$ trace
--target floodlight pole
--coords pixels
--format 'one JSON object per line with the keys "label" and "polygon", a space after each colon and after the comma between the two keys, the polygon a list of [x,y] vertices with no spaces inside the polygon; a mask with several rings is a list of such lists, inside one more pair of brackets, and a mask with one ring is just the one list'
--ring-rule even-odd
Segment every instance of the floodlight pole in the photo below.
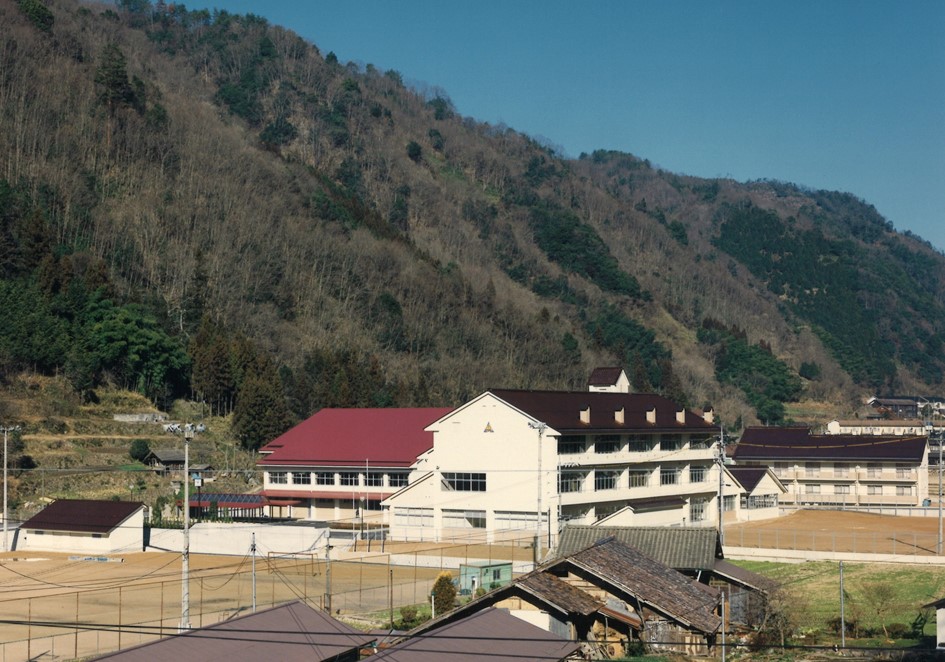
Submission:
{"label": "floodlight pole", "polygon": [[190,542],[189,527],[190,523],[189,512],[189,445],[193,437],[193,431],[184,426],[184,455],[183,498],[183,535],[182,572],[182,603],[181,630],[187,630],[191,629],[190,618],[189,571],[189,560]]}

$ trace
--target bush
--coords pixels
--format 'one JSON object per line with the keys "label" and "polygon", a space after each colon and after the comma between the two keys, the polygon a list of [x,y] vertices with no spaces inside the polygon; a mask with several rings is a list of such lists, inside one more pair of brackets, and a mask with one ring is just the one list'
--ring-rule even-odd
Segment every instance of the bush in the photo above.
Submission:
{"label": "bush", "polygon": [[890,639],[901,639],[910,637],[911,633],[911,629],[909,625],[902,623],[892,623],[887,626],[886,630]]}
{"label": "bush", "polygon": [[129,454],[132,459],[139,462],[144,462],[145,459],[150,452],[150,448],[148,442],[143,439],[135,439],[131,444],[129,451]]}
{"label": "bush", "polygon": [[439,574],[436,579],[432,589],[434,606],[436,614],[440,615],[452,609],[457,595],[457,590],[450,572],[444,571]]}

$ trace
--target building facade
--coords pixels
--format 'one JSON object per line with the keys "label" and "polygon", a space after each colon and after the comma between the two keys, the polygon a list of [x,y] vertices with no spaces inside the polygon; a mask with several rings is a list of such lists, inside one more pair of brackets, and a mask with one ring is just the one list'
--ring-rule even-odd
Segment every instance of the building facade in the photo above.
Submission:
{"label": "building facade", "polygon": [[406,486],[413,466],[421,456],[433,447],[433,435],[423,429],[450,411],[446,408],[417,408],[413,409],[324,409],[261,448],[258,466],[263,469],[263,495],[271,516],[339,522],[352,525],[384,523],[381,501]]}
{"label": "building facade", "polygon": [[928,466],[927,439],[923,436],[814,435],[806,427],[758,427],[745,429],[733,455],[738,466],[768,466],[788,490],[780,498],[783,505],[858,506],[921,506],[928,497]]}
{"label": "building facade", "polygon": [[715,460],[718,430],[709,416],[695,414],[658,395],[628,393],[628,381],[619,377],[609,391],[594,383],[594,392],[563,392],[490,390],[433,422],[427,429],[433,436],[433,448],[417,460],[406,487],[386,499],[392,538],[451,540],[493,540],[541,535],[542,545],[551,545],[561,522],[592,523],[626,508],[652,525],[713,525],[717,520],[718,465]]}

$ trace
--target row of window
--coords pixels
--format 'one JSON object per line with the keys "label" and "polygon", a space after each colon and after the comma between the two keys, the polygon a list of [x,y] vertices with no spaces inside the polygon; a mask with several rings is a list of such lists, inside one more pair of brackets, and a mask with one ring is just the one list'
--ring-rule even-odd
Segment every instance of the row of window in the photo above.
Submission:
{"label": "row of window", "polygon": [[385,486],[385,476],[387,476],[387,487],[405,487],[408,483],[408,473],[404,472],[390,473],[368,472],[367,474],[355,472],[299,472],[273,471],[268,474],[270,484],[283,485],[289,484],[298,485],[312,485],[314,476],[314,484],[322,486],[357,486],[380,487]]}
{"label": "row of window", "polygon": [[[833,476],[837,478],[847,478],[856,474],[857,465],[846,463],[832,463]],[[868,463],[866,467],[866,477],[871,478],[879,478],[893,473],[887,470],[886,466],[880,463]],[[907,463],[896,463],[895,468],[895,477],[901,479],[908,479],[914,476],[913,466]],[[805,462],[803,468],[805,477],[817,477],[821,476],[822,462]],[[793,464],[786,462],[775,462],[773,467],[774,473],[780,477],[785,476],[795,468]]]}
{"label": "row of window", "polygon": [[[571,493],[584,491],[584,485],[588,473],[577,471],[564,471],[559,478],[559,493]],[[616,470],[598,469],[593,472],[594,480],[594,490],[598,491],[618,488],[622,471]],[[649,486],[654,474],[654,470],[629,469],[627,472],[628,478],[627,487],[645,487]],[[659,471],[659,485],[674,485],[682,482],[683,467],[661,467]],[[708,466],[690,466],[688,473],[690,483],[701,483],[706,481],[708,477]]]}
{"label": "row of window", "polygon": [[[825,494],[829,492],[825,491],[832,486],[819,484],[808,484],[804,486],[804,493],[809,494]],[[914,486],[908,485],[898,485],[894,487],[896,496],[910,496],[914,495]],[[832,493],[836,495],[847,495],[851,494],[851,486],[847,484],[833,485]],[[866,485],[866,494],[871,495],[880,495],[884,494],[884,486],[878,484],[874,485]]]}
{"label": "row of window", "polygon": [[[647,452],[659,449],[663,451],[675,451],[682,450],[686,444],[686,440],[682,434],[668,434],[664,435],[642,434],[623,437],[616,434],[588,436],[577,435],[564,435],[558,438],[558,454],[580,454],[588,451],[588,444],[592,443],[596,454],[606,454],[619,452],[625,448],[629,452]],[[713,439],[707,436],[692,436],[688,439],[689,449],[707,449],[711,447]]]}

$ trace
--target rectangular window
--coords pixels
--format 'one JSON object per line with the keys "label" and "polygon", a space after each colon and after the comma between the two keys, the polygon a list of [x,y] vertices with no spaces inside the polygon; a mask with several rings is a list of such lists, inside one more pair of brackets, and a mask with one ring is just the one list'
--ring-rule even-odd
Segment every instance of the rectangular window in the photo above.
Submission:
{"label": "rectangular window", "polygon": [[654,449],[654,443],[653,436],[648,434],[644,434],[640,435],[635,435],[629,439],[628,450],[631,452],[648,452]]}
{"label": "rectangular window", "polygon": [[806,485],[805,494],[821,494],[821,485],[817,484],[810,484]]}
{"label": "rectangular window", "polygon": [[383,486],[383,473],[370,472],[366,474],[366,486],[379,487]]}
{"label": "rectangular window", "polygon": [[850,495],[851,491],[850,485],[834,485],[834,494],[839,495]]}
{"label": "rectangular window", "polygon": [[847,478],[849,475],[849,465],[842,463],[834,463],[834,476],[841,478]]}
{"label": "rectangular window", "polygon": [[690,450],[704,450],[710,448],[714,444],[714,440],[710,437],[698,437],[690,437]]}
{"label": "rectangular window", "polygon": [[347,486],[355,486],[359,485],[359,474],[355,472],[342,472],[339,474],[340,480],[340,485]]}
{"label": "rectangular window", "polygon": [[619,475],[619,472],[611,470],[596,470],[594,475],[595,487],[595,491],[609,490],[616,488]]}
{"label": "rectangular window", "polygon": [[388,474],[389,486],[392,487],[403,487],[408,484],[408,480],[409,474],[405,472],[400,472],[396,473],[392,473]]}
{"label": "rectangular window", "polygon": [[644,487],[648,486],[649,480],[650,472],[646,470],[635,470],[631,469],[629,472],[629,485],[631,488],[636,487]]}
{"label": "rectangular window", "polygon": [[660,485],[671,485],[678,484],[679,480],[679,468],[675,467],[664,468],[666,467],[660,469]]}
{"label": "rectangular window", "polygon": [[867,485],[867,495],[883,495],[883,485]]}
{"label": "rectangular window", "polygon": [[[537,520],[535,512],[495,511],[495,528],[498,530],[523,530],[535,529]],[[542,518],[543,523],[548,521],[546,514]]]}
{"label": "rectangular window", "polygon": [[376,500],[365,500],[365,510],[370,511],[379,511],[383,510],[382,506],[380,501]]}
{"label": "rectangular window", "polygon": [[660,442],[661,451],[676,451],[682,449],[683,445],[681,434],[668,434],[662,436]]}
{"label": "rectangular window", "polygon": [[900,485],[896,487],[896,496],[912,496],[913,492],[912,490],[912,486]]}
{"label": "rectangular window", "polygon": [[705,482],[707,478],[707,471],[706,467],[702,466],[690,466],[689,475],[689,479],[691,483],[698,483]]}
{"label": "rectangular window", "polygon": [[807,462],[805,465],[805,472],[807,477],[818,477],[820,474],[820,462]]}
{"label": "rectangular window", "polygon": [[335,485],[335,474],[332,472],[316,472],[316,485]]}
{"label": "rectangular window", "polygon": [[569,471],[561,473],[559,484],[559,492],[564,493],[582,492],[585,474],[578,472]]}
{"label": "rectangular window", "polygon": [[443,472],[443,489],[451,491],[467,491],[482,492],[486,491],[486,473],[463,473]]}
{"label": "rectangular window", "polygon": [[690,520],[693,522],[700,522],[706,520],[706,501],[702,499],[697,499],[693,498],[690,503]]}
{"label": "rectangular window", "polygon": [[773,468],[775,475],[779,477],[783,477],[787,475],[788,471],[788,463],[784,462],[775,462]]}
{"label": "rectangular window", "polygon": [[558,438],[558,454],[577,454],[585,452],[585,439],[583,436],[575,435],[565,435]]}
{"label": "rectangular window", "polygon": [[621,448],[621,443],[619,435],[597,435],[595,439],[595,453],[613,453],[618,452]]}
{"label": "rectangular window", "polygon": [[270,472],[269,476],[271,484],[288,484],[288,476],[287,472]]}
{"label": "rectangular window", "polygon": [[433,527],[433,508],[419,508],[401,507],[395,509],[394,521],[396,525],[408,527]]}
{"label": "rectangular window", "polygon": [[311,473],[307,472],[292,472],[292,480],[293,484],[300,485],[311,485]]}
{"label": "rectangular window", "polygon": [[442,524],[444,528],[475,528],[482,529],[486,528],[486,515],[485,511],[479,510],[454,510],[444,509],[442,512]]}
{"label": "rectangular window", "polygon": [[897,479],[908,479],[912,477],[912,472],[910,464],[902,464],[900,463],[896,465],[896,475]]}
{"label": "rectangular window", "polygon": [[881,464],[875,463],[869,463],[867,469],[867,474],[868,478],[881,478],[883,470]]}
{"label": "rectangular window", "polygon": [[616,512],[623,507],[619,504],[599,504],[595,506],[595,521],[598,521]]}
{"label": "rectangular window", "polygon": [[725,495],[723,498],[723,512],[735,511],[736,496],[734,495]]}

